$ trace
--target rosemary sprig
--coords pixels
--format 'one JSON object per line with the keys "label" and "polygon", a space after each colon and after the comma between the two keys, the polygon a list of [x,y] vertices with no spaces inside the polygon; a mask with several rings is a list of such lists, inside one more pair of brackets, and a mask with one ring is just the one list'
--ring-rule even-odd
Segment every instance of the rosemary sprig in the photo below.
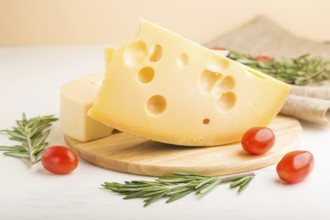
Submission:
{"label": "rosemary sprig", "polygon": [[46,140],[51,130],[49,129],[54,121],[59,120],[53,116],[55,115],[49,115],[40,117],[36,117],[27,119],[25,114],[23,112],[22,116],[22,120],[16,120],[16,126],[14,126],[11,131],[10,129],[0,130],[0,132],[8,134],[10,140],[17,141],[21,143],[19,145],[9,146],[0,146],[0,151],[5,151],[4,155],[20,158],[25,158],[30,160],[31,164],[33,164],[40,161],[43,152],[48,144]]}
{"label": "rosemary sprig", "polygon": [[265,61],[259,60],[252,56],[251,55],[241,54],[235,51],[230,51],[230,58],[250,67],[258,70],[273,77],[290,84],[305,85],[314,82],[321,82],[319,81],[330,79],[330,61],[320,57],[312,57],[308,54],[302,55],[296,58],[278,60],[274,59]]}
{"label": "rosemary sprig", "polygon": [[168,198],[166,204],[182,198],[194,192],[199,196],[208,192],[216,186],[220,184],[229,183],[231,188],[238,188],[238,193],[242,192],[247,186],[255,175],[254,173],[247,173],[225,176],[214,177],[185,172],[175,172],[171,175],[167,175],[160,177],[153,181],[125,181],[123,184],[115,182],[106,182],[101,186],[118,193],[124,195],[124,199],[131,199],[140,198],[144,199],[144,207],[162,198]]}

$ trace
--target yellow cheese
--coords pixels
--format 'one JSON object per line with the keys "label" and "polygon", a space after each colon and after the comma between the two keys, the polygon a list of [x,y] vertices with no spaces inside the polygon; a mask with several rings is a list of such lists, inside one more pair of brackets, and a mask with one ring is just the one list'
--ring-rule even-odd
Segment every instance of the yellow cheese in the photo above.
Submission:
{"label": "yellow cheese", "polygon": [[60,122],[61,128],[64,134],[70,137],[80,141],[85,142],[96,139],[111,135],[113,130],[113,128],[108,127],[102,124],[87,116],[87,112],[93,105],[100,87],[102,83],[104,77],[104,73],[94,73],[73,81],[69,82],[61,86],[60,109]]}
{"label": "yellow cheese", "polygon": [[156,141],[179,145],[200,146],[220,145],[238,141],[246,130],[255,126],[267,126],[280,110],[289,93],[290,87],[286,84],[257,71],[231,60],[193,42],[177,34],[142,19],[139,32],[134,40],[120,45],[113,54],[112,61],[107,67],[105,80],[94,105],[88,113],[94,119],[122,131]]}

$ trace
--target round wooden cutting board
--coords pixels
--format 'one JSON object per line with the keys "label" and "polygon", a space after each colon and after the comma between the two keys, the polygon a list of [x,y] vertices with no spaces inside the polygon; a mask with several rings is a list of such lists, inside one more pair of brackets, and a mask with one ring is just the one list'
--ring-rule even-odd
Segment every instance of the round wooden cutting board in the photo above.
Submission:
{"label": "round wooden cutting board", "polygon": [[248,154],[242,148],[240,143],[211,147],[191,147],[170,145],[148,140],[124,133],[118,133],[111,136],[93,141],[83,143],[68,137],[65,137],[66,142],[79,156],[89,162],[98,166],[113,170],[127,173],[151,176],[159,176],[177,171],[193,172],[211,176],[232,174],[237,173],[255,170],[277,163],[282,157],[286,153],[297,148],[299,140],[302,134],[302,128],[299,122],[295,119],[278,115],[269,126],[274,132],[276,139],[275,145],[270,151],[263,155],[256,156]]}

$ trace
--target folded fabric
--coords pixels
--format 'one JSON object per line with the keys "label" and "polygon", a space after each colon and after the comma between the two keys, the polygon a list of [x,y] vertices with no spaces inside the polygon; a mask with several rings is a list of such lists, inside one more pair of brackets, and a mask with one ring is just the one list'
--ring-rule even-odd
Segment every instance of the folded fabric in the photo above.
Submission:
{"label": "folded fabric", "polygon": [[319,87],[313,86],[297,86],[293,85],[291,90],[291,94],[299,96],[322,99],[329,100],[330,102],[330,86]]}
{"label": "folded fabric", "polygon": [[313,123],[324,125],[329,125],[330,123],[330,100],[315,98],[307,97],[305,96],[289,95],[287,102],[285,104],[279,113],[295,117],[296,118],[302,119]]}
{"label": "folded fabric", "polygon": [[[264,16],[258,16],[236,29],[224,35],[218,37],[203,45],[207,47],[220,47],[239,52],[256,56],[259,55],[266,55],[277,58],[282,58],[284,57],[291,58],[299,56],[303,54],[309,53],[313,56],[320,56],[324,58],[330,58],[330,44],[310,40],[299,37],[297,37],[271,20]],[[330,125],[330,83],[327,87],[297,86],[292,86],[292,91],[280,113],[315,123],[325,125]]]}
{"label": "folded fabric", "polygon": [[215,47],[221,47],[229,50],[233,50],[245,54],[249,54],[254,56],[263,55],[267,55],[276,58],[294,58],[304,54],[309,53],[313,56],[320,56],[324,58],[330,58],[330,44],[322,42],[314,41],[300,37],[298,37],[272,20],[265,16],[261,15],[254,18],[249,21],[226,34],[219,36],[203,45],[210,48]]}

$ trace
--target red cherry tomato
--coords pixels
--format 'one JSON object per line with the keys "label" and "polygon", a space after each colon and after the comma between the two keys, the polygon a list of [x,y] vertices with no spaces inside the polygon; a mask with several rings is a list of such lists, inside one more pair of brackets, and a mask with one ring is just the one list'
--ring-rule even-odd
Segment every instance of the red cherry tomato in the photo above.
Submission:
{"label": "red cherry tomato", "polygon": [[216,50],[225,50],[225,48],[217,46],[213,46],[215,47],[211,47],[211,49]]}
{"label": "red cherry tomato", "polygon": [[299,182],[305,179],[313,169],[314,165],[314,161],[313,156],[310,152],[306,151],[298,150],[297,151],[293,151],[286,154],[281,160],[278,164],[276,168],[278,176],[283,180],[286,182],[290,183],[294,183]]}
{"label": "red cherry tomato", "polygon": [[41,160],[43,167],[50,172],[56,174],[67,174],[74,170],[78,165],[78,159],[75,153],[68,148],[63,146],[51,146],[46,149],[43,154]]}
{"label": "red cherry tomato", "polygon": [[273,60],[273,58],[268,56],[261,55],[256,57],[255,56],[255,60],[261,62],[268,62]]}
{"label": "red cherry tomato", "polygon": [[245,132],[241,140],[241,143],[244,150],[251,154],[258,155],[264,154],[272,148],[275,142],[275,137],[271,129],[270,129],[266,127],[254,127]]}

